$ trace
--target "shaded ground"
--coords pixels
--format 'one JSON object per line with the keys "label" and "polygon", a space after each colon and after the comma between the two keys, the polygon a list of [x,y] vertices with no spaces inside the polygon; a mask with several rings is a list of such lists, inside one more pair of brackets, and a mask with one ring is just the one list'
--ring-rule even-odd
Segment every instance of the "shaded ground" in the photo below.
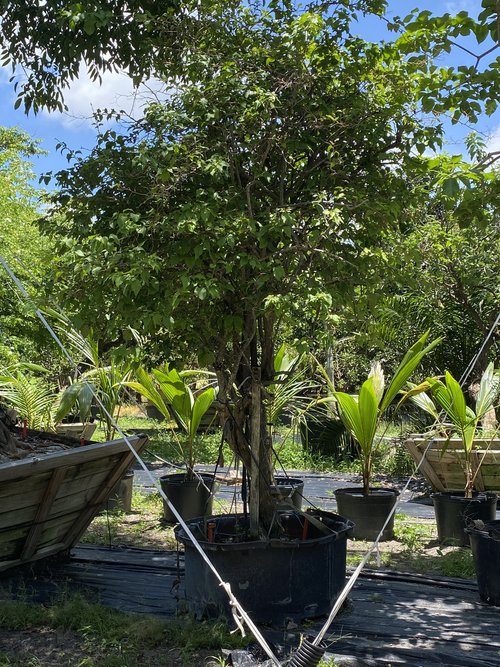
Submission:
{"label": "shaded ground", "polygon": [[[500,609],[487,607],[479,601],[474,580],[470,550],[438,546],[433,511],[426,496],[423,503],[415,503],[407,493],[401,514],[396,519],[396,540],[383,543],[368,565],[373,570],[363,575],[351,594],[348,607],[333,627],[331,651],[339,664],[353,667],[401,665],[439,667],[500,667]],[[175,547],[172,528],[161,523],[162,502],[139,474],[135,486],[146,494],[134,494],[133,510],[129,515],[106,513],[96,518],[85,536],[86,547],[76,549],[71,560],[48,570],[6,573],[0,580],[0,599],[32,599],[39,604],[63,593],[88,590],[105,605],[129,612],[149,613],[164,619],[173,618],[181,608],[183,556],[168,550]],[[57,630],[43,625],[33,629],[0,630],[0,667],[161,667],[188,665],[204,667],[217,650],[191,648],[187,659],[182,645],[162,644],[160,649],[142,649],[128,655],[126,645],[97,643],[83,631]],[[333,489],[355,483],[355,476],[302,473],[306,484],[305,495],[312,504],[329,509],[335,509]],[[298,644],[301,632],[315,632],[316,627],[309,624],[307,628],[289,628],[285,631],[269,630],[270,638],[285,652]],[[233,502],[241,502],[232,486],[221,486],[216,502],[217,511],[228,511]],[[349,540],[348,545],[348,563],[354,568],[369,547],[366,542]],[[416,482],[412,490],[420,497],[425,490],[421,482]],[[462,580],[439,578],[443,575],[466,577]],[[155,475],[165,474],[161,468],[155,467]],[[103,550],[100,545],[113,546]]]}
{"label": "shaded ground", "polygon": [[192,652],[186,660],[181,649],[164,647],[161,651],[156,648],[137,652],[132,656],[122,652],[118,649],[112,650],[107,646],[100,647],[93,644],[79,633],[43,628],[38,628],[31,630],[18,630],[0,631],[0,667],[102,667],[108,666],[132,667],[136,665],[143,667],[179,667],[184,664],[194,667],[206,667],[214,651]]}

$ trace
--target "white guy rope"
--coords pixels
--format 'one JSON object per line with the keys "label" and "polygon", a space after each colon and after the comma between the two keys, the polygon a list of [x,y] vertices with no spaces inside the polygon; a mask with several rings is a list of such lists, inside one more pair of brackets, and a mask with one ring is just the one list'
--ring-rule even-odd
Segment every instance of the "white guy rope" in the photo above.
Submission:
{"label": "white guy rope", "polygon": [[461,386],[465,383],[475,366],[489,339],[490,339],[500,322],[500,312],[496,319],[486,337],[481,347],[477,353],[472,359],[458,382]]}
{"label": "white guy rope", "polygon": [[[257,627],[245,611],[232,592],[230,584],[224,581],[204,551],[183,519],[161,488],[159,481],[155,478],[133,446],[127,436],[109,413],[90,384],[83,377],[82,379],[87,385],[100,407],[113,424],[113,426],[126,443],[133,455],[167,504],[191,541],[218,581],[220,586],[224,588],[229,598],[234,620],[240,630],[244,634],[244,629],[242,623],[244,621],[273,664],[277,667],[283,667],[276,657]],[[6,260],[0,254],[0,262],[21,293],[35,308],[35,313],[74,368],[79,373],[78,366],[64,345],[47,321],[41,311],[37,308],[19,280],[7,264]]]}
{"label": "white guy rope", "polygon": [[382,527],[377,537],[349,579],[346,585],[337,599],[329,615],[327,620],[312,643],[315,646],[319,646],[343,604],[349,593],[354,586],[360,574],[373,552],[377,549],[384,530],[401,503],[401,496],[405,493],[420,467],[430,446],[434,442],[434,438],[431,438],[427,446],[421,459],[407,482],[395,504]]}

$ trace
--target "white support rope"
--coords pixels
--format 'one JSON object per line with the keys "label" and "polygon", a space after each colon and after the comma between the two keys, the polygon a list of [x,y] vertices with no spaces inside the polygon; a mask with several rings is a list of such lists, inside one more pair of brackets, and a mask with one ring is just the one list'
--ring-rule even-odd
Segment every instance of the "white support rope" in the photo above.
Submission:
{"label": "white support rope", "polygon": [[380,540],[385,529],[392,517],[400,506],[402,495],[406,492],[411,482],[414,478],[420,467],[426,455],[428,450],[434,441],[432,437],[427,446],[421,459],[408,480],[400,495],[384,523],[377,537],[349,579],[346,585],[339,595],[329,615],[327,620],[312,643],[315,646],[319,646],[342,606],[348,595],[354,586],[358,578],[373,552],[378,548]]}
{"label": "white support rope", "polygon": [[[175,507],[170,501],[159,485],[159,481],[154,477],[132,445],[127,436],[109,413],[90,384],[82,376],[81,380],[86,383],[97,403],[113,424],[113,426],[126,443],[133,455],[152,483],[157,489],[197,550],[229,597],[230,604],[235,622],[240,631],[245,635],[243,621],[247,626],[272,662],[277,667],[282,667],[280,662],[276,657],[263,636],[236,598],[231,590],[230,584],[223,580],[214,566]],[[0,254],[0,262],[18,289],[28,302],[35,306],[35,313],[78,374],[81,376],[76,363],[60,339],[49,324],[42,313],[36,306],[17,277],[12,271],[4,258]]]}
{"label": "white support rope", "polygon": [[489,339],[490,339],[500,322],[500,312],[484,340],[482,345],[477,353],[471,360],[469,364],[460,379],[458,383],[462,386],[466,381],[470,375],[473,370]]}
{"label": "white support rope", "polygon": [[[432,436],[421,458],[407,482],[400,496],[396,502],[377,537],[351,576],[349,580],[337,599],[335,604],[331,611],[327,620],[318,634],[312,643],[316,646],[320,644],[339,611],[347,596],[355,584],[361,572],[372,554],[378,547],[382,534],[390,520],[397,510],[401,501],[401,497],[406,490],[420,468],[425,458],[430,447],[435,440]],[[464,384],[475,366],[488,341],[491,337],[500,322],[500,313],[491,328],[477,353],[472,359],[460,379],[460,385]]]}

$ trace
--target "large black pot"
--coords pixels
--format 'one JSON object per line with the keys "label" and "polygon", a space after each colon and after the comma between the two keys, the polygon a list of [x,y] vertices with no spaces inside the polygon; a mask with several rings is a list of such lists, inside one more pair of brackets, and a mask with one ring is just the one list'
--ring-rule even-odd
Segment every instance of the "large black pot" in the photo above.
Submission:
{"label": "large black pot", "polygon": [[497,495],[490,492],[475,492],[472,498],[466,498],[460,492],[442,492],[432,494],[439,540],[440,543],[461,546],[470,546],[469,535],[465,532],[465,528],[473,524],[474,520],[490,521],[495,519],[496,515]]}
{"label": "large black pot", "polygon": [[[352,522],[334,514],[317,510],[309,514],[315,523],[308,522],[304,514],[293,510],[279,510],[274,526],[281,526],[282,533],[273,538],[248,541],[248,520],[242,515],[221,515],[189,522],[190,529],[225,582],[229,582],[233,593],[255,622],[283,625],[288,620],[298,621],[327,614],[345,583],[346,563],[346,541],[352,527]],[[175,530],[177,539],[185,545],[185,590],[190,611],[198,617],[216,618],[222,613],[231,618],[227,596],[183,529],[179,525]],[[318,520],[323,527],[322,531],[316,524]]]}
{"label": "large black pot", "polygon": [[500,520],[496,520],[485,522],[482,526],[466,528],[466,531],[470,537],[470,541],[476,570],[479,593],[480,599],[489,604],[500,607]]}
{"label": "large black pot", "polygon": [[[390,488],[379,488],[371,487],[368,495],[364,495],[361,487],[336,489],[335,494],[338,513],[354,522],[353,539],[375,540],[396,502],[400,491]],[[381,537],[381,541],[393,540],[394,514],[385,528]]]}
{"label": "large black pot", "polygon": [[276,476],[274,479],[274,486],[271,487],[271,494],[277,501],[279,507],[286,508],[289,506],[294,507],[301,511],[304,486],[304,482],[302,479],[290,477],[282,477]]}
{"label": "large black pot", "polygon": [[[204,474],[199,475],[193,479],[187,479],[185,473],[167,475],[160,478],[161,488],[171,502],[184,520],[188,520],[198,517],[206,516],[212,514],[213,497],[212,493],[215,481],[214,475]],[[177,523],[177,519],[165,501],[163,501],[163,512],[165,521],[171,523]]]}

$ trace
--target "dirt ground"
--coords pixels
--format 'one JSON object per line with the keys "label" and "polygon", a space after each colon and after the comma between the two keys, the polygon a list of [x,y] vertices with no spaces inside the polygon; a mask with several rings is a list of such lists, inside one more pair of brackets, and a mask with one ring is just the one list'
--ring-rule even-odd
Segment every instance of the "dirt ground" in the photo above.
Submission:
{"label": "dirt ground", "polygon": [[180,649],[169,649],[161,650],[157,648],[129,656],[117,647],[113,648],[97,647],[77,633],[60,631],[47,628],[39,628],[35,630],[5,631],[0,630],[0,667],[109,667],[180,667],[188,664],[192,667],[208,667],[214,652],[207,651],[191,653],[187,663]]}

